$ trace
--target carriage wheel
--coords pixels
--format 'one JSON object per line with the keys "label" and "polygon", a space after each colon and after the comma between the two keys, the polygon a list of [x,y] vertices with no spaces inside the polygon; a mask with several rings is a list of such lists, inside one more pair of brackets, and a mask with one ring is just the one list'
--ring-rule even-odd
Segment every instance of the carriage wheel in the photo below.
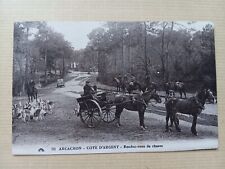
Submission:
{"label": "carriage wheel", "polygon": [[102,111],[102,120],[107,123],[110,123],[114,121],[115,120],[116,106],[114,106],[106,105],[106,106]]}
{"label": "carriage wheel", "polygon": [[101,121],[102,117],[102,111],[98,103],[94,100],[87,100],[85,104],[86,107],[85,110],[81,111],[80,114],[81,121],[88,127],[91,128],[93,128],[99,125]]}

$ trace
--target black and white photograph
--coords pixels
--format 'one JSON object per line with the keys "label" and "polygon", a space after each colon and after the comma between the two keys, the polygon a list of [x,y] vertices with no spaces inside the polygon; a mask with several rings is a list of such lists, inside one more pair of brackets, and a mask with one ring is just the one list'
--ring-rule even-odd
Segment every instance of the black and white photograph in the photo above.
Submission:
{"label": "black and white photograph", "polygon": [[213,149],[218,149],[218,119],[215,53],[214,24],[208,21],[104,21],[25,21],[14,23],[13,42],[12,116],[12,154],[17,155],[75,154],[104,153],[144,152],[156,152]]}

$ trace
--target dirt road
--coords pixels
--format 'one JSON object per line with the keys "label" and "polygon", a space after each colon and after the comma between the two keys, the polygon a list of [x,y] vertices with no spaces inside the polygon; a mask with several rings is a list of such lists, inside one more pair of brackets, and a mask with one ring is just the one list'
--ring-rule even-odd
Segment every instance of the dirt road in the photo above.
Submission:
{"label": "dirt road", "polygon": [[[47,115],[45,119],[41,121],[30,121],[25,123],[18,119],[15,121],[13,129],[13,143],[15,146],[43,144],[47,145],[53,143],[59,145],[73,143],[98,142],[127,141],[160,140],[164,141],[171,140],[200,140],[206,138],[216,139],[218,137],[216,105],[208,105],[201,116],[199,118],[199,123],[197,124],[198,136],[193,136],[190,131],[191,122],[192,118],[188,116],[182,116],[180,124],[182,131],[178,133],[176,131],[165,133],[165,110],[162,105],[158,105],[150,106],[146,112],[145,117],[145,122],[148,127],[146,131],[139,130],[139,120],[137,112],[125,111],[122,113],[121,120],[122,126],[118,129],[114,123],[108,124],[103,122],[95,129],[85,127],[81,120],[76,116],[72,112],[76,102],[75,97],[79,97],[82,92],[85,81],[93,75],[88,74],[86,73],[74,72],[70,74],[72,80],[67,81],[64,88],[56,88],[56,84],[51,85],[41,91],[41,98],[53,101],[55,104],[54,113],[51,115]],[[16,100],[22,100],[25,98],[16,98]],[[211,110],[211,113],[207,112]]]}

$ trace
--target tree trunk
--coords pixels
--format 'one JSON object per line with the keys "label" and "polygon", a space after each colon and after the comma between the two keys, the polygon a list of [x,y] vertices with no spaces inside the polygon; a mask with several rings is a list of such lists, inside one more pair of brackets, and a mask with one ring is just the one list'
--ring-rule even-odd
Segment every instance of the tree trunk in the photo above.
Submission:
{"label": "tree trunk", "polygon": [[122,73],[124,76],[124,66],[125,68],[124,63],[124,50],[123,52],[124,48],[124,43],[123,30],[122,31],[122,43],[121,41],[122,45],[121,52],[122,58],[121,56],[122,62]]}
{"label": "tree trunk", "polygon": [[165,31],[164,33],[165,29],[164,24],[163,26],[162,34],[161,45],[161,51],[160,58],[162,66],[162,69],[163,81],[166,82],[165,75],[165,67],[164,56],[165,58],[164,53],[164,40],[165,36],[164,38]]}
{"label": "tree trunk", "polygon": [[167,43],[166,48],[166,70],[165,70],[166,72],[165,77],[167,82],[169,79],[169,47],[171,40],[171,36],[173,29],[174,24],[175,23],[171,22],[171,28]]}
{"label": "tree trunk", "polygon": [[46,47],[45,54],[45,85],[47,82],[47,49]]}
{"label": "tree trunk", "polygon": [[56,63],[56,59],[54,64],[56,65],[54,67],[55,79],[57,78],[57,74]]}
{"label": "tree trunk", "polygon": [[131,71],[131,64],[132,66],[131,59],[131,39],[129,34],[129,40],[128,53],[128,66],[129,74]]}
{"label": "tree trunk", "polygon": [[45,85],[47,82],[47,33],[46,35],[46,39],[45,52]]}
{"label": "tree trunk", "polygon": [[146,77],[149,76],[148,65],[147,50],[147,35],[146,24],[144,21],[144,60],[145,64],[144,62],[145,68],[145,75]]}
{"label": "tree trunk", "polygon": [[65,71],[65,57],[63,53],[63,63],[62,76],[64,79]]}
{"label": "tree trunk", "polygon": [[29,33],[29,29],[27,26],[26,32],[27,30],[26,34],[27,32],[26,37],[26,47],[25,62],[25,74],[24,78],[23,91],[25,91],[25,85],[28,81],[29,77],[28,79],[28,66],[29,62],[28,49],[29,51],[28,46],[28,39]]}

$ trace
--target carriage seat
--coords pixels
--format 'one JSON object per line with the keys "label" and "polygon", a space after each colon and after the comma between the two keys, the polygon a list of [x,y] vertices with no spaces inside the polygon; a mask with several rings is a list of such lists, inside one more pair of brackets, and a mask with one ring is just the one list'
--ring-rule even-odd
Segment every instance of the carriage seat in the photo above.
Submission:
{"label": "carriage seat", "polygon": [[77,99],[78,102],[82,102],[86,100],[93,99],[91,100],[95,100],[99,102],[100,101],[106,101],[106,92],[100,92],[95,94],[89,95],[80,94],[82,95],[80,96],[82,97],[78,98]]}
{"label": "carriage seat", "polygon": [[93,99],[92,95],[84,95],[82,93],[80,98],[77,98],[78,103],[79,102],[82,102],[89,99]]}

